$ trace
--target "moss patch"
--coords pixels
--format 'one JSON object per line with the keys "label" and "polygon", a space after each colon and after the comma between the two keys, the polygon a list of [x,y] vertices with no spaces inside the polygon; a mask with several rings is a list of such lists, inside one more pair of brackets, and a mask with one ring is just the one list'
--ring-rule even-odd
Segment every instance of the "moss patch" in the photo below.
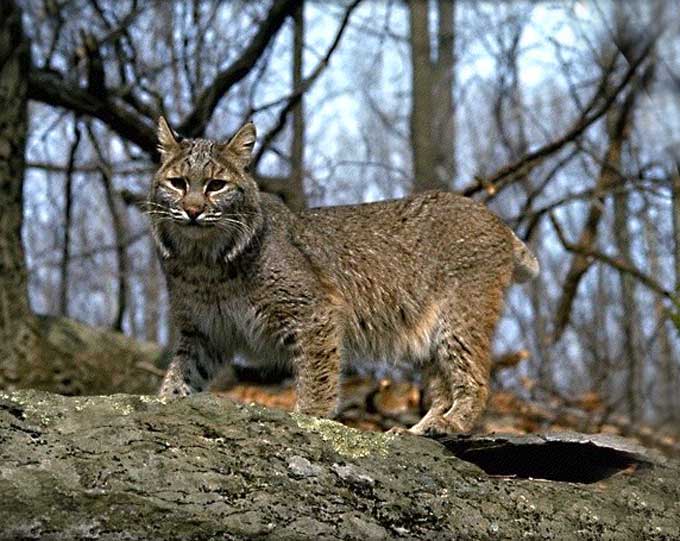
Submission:
{"label": "moss patch", "polygon": [[375,454],[383,457],[388,455],[388,446],[395,436],[387,434],[363,432],[345,426],[337,422],[327,419],[311,417],[299,414],[290,414],[301,429],[317,433],[322,439],[330,444],[338,454],[350,458],[360,458]]}

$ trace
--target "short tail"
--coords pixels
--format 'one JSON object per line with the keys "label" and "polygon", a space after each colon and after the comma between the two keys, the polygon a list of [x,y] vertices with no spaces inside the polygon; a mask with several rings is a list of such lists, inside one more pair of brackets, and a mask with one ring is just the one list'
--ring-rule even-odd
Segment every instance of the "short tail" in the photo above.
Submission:
{"label": "short tail", "polygon": [[522,283],[530,280],[536,277],[539,273],[540,269],[539,264],[537,259],[524,242],[517,237],[513,231],[512,235],[513,251],[513,261],[514,265],[512,277],[514,283]]}

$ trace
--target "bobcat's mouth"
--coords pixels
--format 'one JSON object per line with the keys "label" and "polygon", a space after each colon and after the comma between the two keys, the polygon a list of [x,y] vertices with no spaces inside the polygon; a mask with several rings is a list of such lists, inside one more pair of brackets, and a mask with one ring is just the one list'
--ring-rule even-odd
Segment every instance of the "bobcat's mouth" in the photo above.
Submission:
{"label": "bobcat's mouth", "polygon": [[194,220],[190,221],[182,220],[175,221],[178,233],[187,238],[193,240],[198,240],[205,239],[213,235],[216,229],[211,223],[207,223]]}
{"label": "bobcat's mouth", "polygon": [[183,234],[186,239],[195,242],[212,242],[215,238],[212,230],[208,228],[192,227],[184,230]]}
{"label": "bobcat's mouth", "polygon": [[202,228],[209,227],[212,223],[205,221],[201,216],[194,218],[189,218],[184,216],[174,221],[180,226],[190,228]]}

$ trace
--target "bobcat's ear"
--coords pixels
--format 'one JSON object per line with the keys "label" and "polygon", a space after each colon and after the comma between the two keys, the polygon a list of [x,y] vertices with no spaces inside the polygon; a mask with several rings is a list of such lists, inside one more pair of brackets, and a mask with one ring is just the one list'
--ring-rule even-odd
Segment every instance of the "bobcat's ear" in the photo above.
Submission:
{"label": "bobcat's ear", "polygon": [[162,160],[164,160],[171,154],[179,149],[179,143],[177,137],[164,117],[160,115],[158,122],[158,129],[157,133],[158,137],[158,149],[161,155]]}
{"label": "bobcat's ear", "polygon": [[246,167],[250,162],[252,158],[252,152],[256,139],[256,129],[254,123],[250,121],[240,128],[236,133],[227,143],[223,145],[223,150],[229,154],[232,159],[234,158],[239,162],[241,166]]}

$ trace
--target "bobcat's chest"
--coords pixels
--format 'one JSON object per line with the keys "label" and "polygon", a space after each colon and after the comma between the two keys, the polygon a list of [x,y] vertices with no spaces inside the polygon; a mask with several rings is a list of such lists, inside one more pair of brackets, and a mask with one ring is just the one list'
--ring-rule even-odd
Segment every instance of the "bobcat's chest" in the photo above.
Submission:
{"label": "bobcat's chest", "polygon": [[221,351],[231,356],[238,355],[257,364],[288,362],[288,355],[270,335],[266,326],[259,316],[257,311],[246,295],[233,291],[216,300],[208,309],[203,331],[208,335],[215,346]]}
{"label": "bobcat's chest", "polygon": [[285,354],[280,350],[275,341],[268,339],[268,334],[250,298],[250,288],[252,284],[247,283],[238,276],[229,275],[225,272],[206,273],[206,269],[199,269],[198,273],[191,272],[192,269],[184,269],[171,282],[174,304],[182,311],[185,318],[192,322],[208,339],[213,347],[228,357],[238,354],[256,360],[284,360]]}
{"label": "bobcat's chest", "polygon": [[244,345],[250,341],[253,335],[253,325],[251,311],[245,299],[240,295],[230,295],[223,291],[219,294],[213,295],[211,299],[203,308],[198,320],[200,329],[209,339],[217,349],[233,353],[244,348]]}

